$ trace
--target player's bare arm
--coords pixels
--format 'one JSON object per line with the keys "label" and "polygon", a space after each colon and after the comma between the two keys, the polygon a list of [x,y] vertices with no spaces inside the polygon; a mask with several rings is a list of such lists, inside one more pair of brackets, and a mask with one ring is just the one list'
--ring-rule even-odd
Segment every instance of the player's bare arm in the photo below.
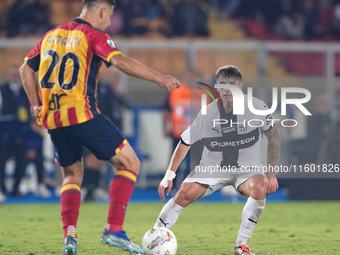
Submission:
{"label": "player's bare arm", "polygon": [[[279,134],[275,126],[272,129],[265,133],[266,137],[268,138],[267,159],[268,169],[270,169],[270,167],[276,167],[279,154],[280,144],[280,139]],[[270,170],[267,173],[268,182],[269,182],[268,188],[267,195],[274,193],[278,188],[278,183],[275,172],[271,172]]]}
{"label": "player's bare arm", "polygon": [[166,195],[169,195],[173,185],[173,178],[175,177],[175,173],[177,170],[180,164],[183,160],[187,154],[190,148],[190,146],[186,145],[181,142],[179,142],[171,158],[166,175],[165,176],[161,182],[158,188],[158,192],[162,201],[165,200],[164,193],[166,187],[167,189]]}
{"label": "player's bare arm", "polygon": [[118,68],[120,70],[129,75],[139,78],[151,81],[157,83],[160,87],[165,89],[169,92],[180,86],[180,82],[175,78],[171,76],[166,76],[144,65],[136,60],[126,56],[120,54],[116,54],[111,59],[111,64]]}
{"label": "player's bare arm", "polygon": [[23,86],[29,99],[32,106],[31,105],[32,116],[37,117],[40,112],[42,108],[42,103],[40,97],[38,93],[37,83],[35,75],[35,71],[26,63],[28,62],[24,62],[24,63],[20,68],[20,73],[22,81]]}

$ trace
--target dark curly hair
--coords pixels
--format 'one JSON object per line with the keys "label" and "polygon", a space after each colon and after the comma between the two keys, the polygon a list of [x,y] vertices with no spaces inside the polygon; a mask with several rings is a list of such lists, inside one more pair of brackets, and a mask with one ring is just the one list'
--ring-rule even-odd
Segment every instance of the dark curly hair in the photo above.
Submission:
{"label": "dark curly hair", "polygon": [[233,77],[241,82],[242,80],[242,75],[240,69],[236,66],[231,65],[227,65],[227,66],[220,67],[217,71],[215,75],[215,79],[218,80],[219,78],[232,77]]}

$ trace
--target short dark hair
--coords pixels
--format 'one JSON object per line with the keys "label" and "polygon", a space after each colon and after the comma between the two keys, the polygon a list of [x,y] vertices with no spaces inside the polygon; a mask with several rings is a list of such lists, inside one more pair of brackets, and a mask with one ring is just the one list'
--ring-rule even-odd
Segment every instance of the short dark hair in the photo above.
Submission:
{"label": "short dark hair", "polygon": [[114,0],[83,0],[83,6],[89,8],[93,7],[96,3],[100,3],[102,2],[106,3],[110,5],[116,6],[116,1]]}
{"label": "short dark hair", "polygon": [[236,66],[231,65],[227,65],[227,66],[220,67],[217,71],[215,75],[215,79],[217,80],[220,78],[230,77],[234,77],[236,79],[240,81],[242,81],[242,75],[240,69]]}

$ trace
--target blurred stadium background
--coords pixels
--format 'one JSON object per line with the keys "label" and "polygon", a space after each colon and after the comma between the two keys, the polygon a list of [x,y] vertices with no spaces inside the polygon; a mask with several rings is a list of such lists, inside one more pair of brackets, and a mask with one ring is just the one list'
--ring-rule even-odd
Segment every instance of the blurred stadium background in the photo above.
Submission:
{"label": "blurred stadium background", "polygon": [[[320,164],[339,164],[340,148],[339,118],[340,76],[340,1],[325,0],[159,0],[118,0],[111,27],[107,31],[122,52],[163,73],[174,75],[182,81],[188,70],[193,72],[190,83],[195,85],[195,81],[205,81],[210,84],[214,84],[213,75],[218,68],[224,65],[237,65],[243,73],[245,86],[253,86],[255,95],[271,105],[271,92],[273,87],[302,87],[311,91],[312,97],[306,106],[313,115],[306,117],[296,108],[292,107],[287,117],[297,119],[299,124],[294,128],[285,128],[278,124],[282,144],[279,164],[287,165],[292,163],[297,165]],[[120,74],[112,79],[112,68],[101,67],[102,83],[117,83],[117,94],[128,102],[124,107],[118,106],[122,113],[122,130],[135,149],[142,162],[142,169],[136,187],[141,193],[134,192],[133,200],[157,200],[157,194],[155,190],[167,167],[172,150],[172,139],[163,134],[163,114],[167,93],[153,84]],[[46,31],[79,15],[83,2],[75,0],[0,0],[0,80],[3,85],[8,78],[8,68],[13,65],[21,65],[25,56]],[[58,201],[58,189],[60,185],[61,175],[54,163],[52,146],[48,135],[45,134],[43,147],[44,163],[44,182],[51,193],[49,198],[36,197],[37,177],[34,164],[29,163],[20,185],[20,192],[23,197],[8,193],[5,203],[54,201]],[[281,189],[269,198],[275,200],[300,199],[340,199],[340,190],[337,178],[327,179],[324,174],[320,180],[308,174],[294,178],[279,178]],[[96,198],[106,200],[105,192],[115,171],[108,166],[103,164],[101,171],[100,193]],[[21,159],[10,158],[5,165],[5,184],[9,192],[13,184],[14,169],[16,161]],[[218,201],[236,201],[235,197],[218,193],[207,199]],[[1,110],[0,103],[0,122],[7,121]]]}

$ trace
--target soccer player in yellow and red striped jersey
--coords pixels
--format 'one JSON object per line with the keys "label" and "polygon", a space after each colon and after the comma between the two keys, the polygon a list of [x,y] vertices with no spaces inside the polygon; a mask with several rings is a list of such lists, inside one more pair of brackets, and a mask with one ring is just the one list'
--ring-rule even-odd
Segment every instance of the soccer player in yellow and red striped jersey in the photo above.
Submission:
{"label": "soccer player in yellow and red striped jersey", "polygon": [[[96,93],[100,67],[103,61],[107,66],[113,65],[127,74],[154,82],[161,87],[171,91],[180,85],[179,81],[173,77],[163,75],[128,57],[122,55],[118,48],[108,35],[102,32],[109,26],[115,4],[115,0],[83,0],[84,6],[80,17],[66,24],[61,25],[45,34],[42,39],[27,56],[24,63],[20,69],[24,88],[30,100],[32,113],[37,119],[38,123],[48,129],[56,152],[56,160],[62,168],[64,176],[61,198],[61,210],[64,232],[64,239],[63,254],[77,254],[76,227],[80,204],[80,189],[83,173],[82,155],[83,145],[88,149],[99,159],[108,161],[118,169],[111,185],[110,194],[110,203],[106,228],[101,237],[101,242],[135,253],[143,253],[143,249],[131,242],[122,229],[125,215],[125,210],[131,195],[140,167],[140,163],[132,148],[116,127],[102,115],[97,107]],[[38,72],[38,80],[41,93],[40,97],[36,83],[35,72]]]}

